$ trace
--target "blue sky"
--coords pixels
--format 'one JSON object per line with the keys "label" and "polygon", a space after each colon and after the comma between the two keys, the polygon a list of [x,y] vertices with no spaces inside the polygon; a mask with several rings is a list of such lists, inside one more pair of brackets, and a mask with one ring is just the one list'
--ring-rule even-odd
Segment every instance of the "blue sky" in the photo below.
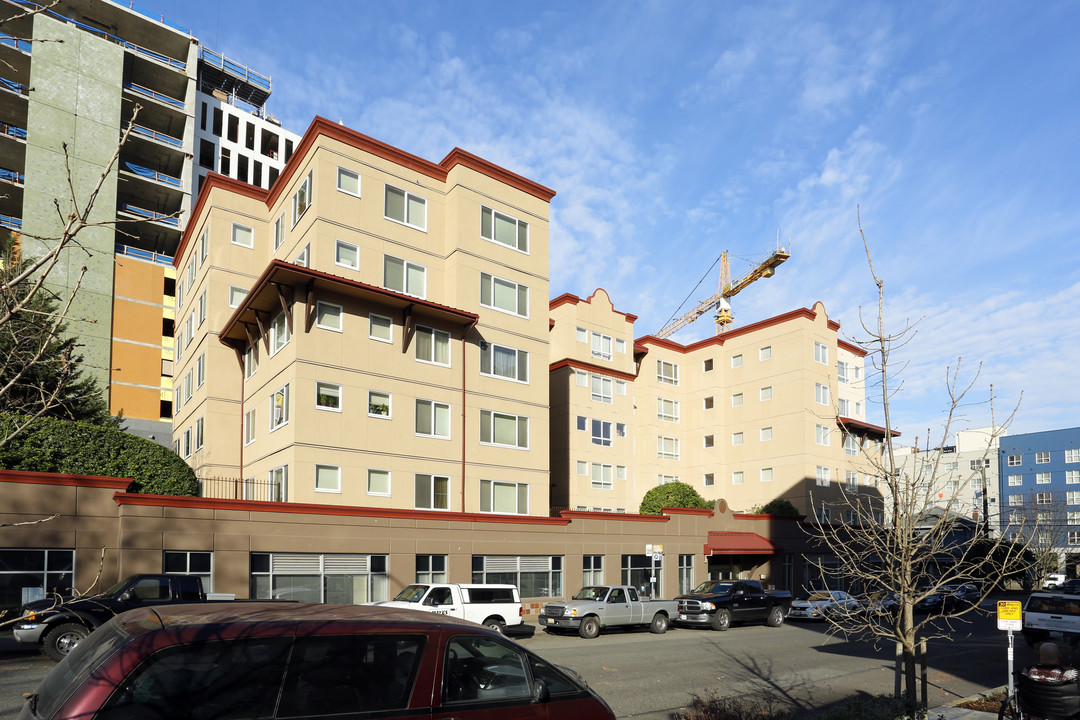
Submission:
{"label": "blue sky", "polygon": [[[1080,5],[1067,2],[585,2],[283,2],[276,0],[141,0],[136,4],[191,29],[205,44],[274,78],[269,110],[300,134],[317,113],[435,162],[457,145],[557,190],[551,209],[551,293],[587,295],[604,286],[618,309],[638,315],[638,336],[659,330],[690,293],[691,304],[716,292],[715,271],[691,292],[724,248],[736,255],[731,275],[739,276],[776,246],[777,232],[794,255],[770,280],[758,282],[732,300],[738,325],[822,301],[849,340],[864,340],[859,316],[876,323],[876,293],[858,232],[858,208],[886,294],[886,325],[895,332],[914,322],[918,332],[892,359],[903,383],[892,404],[893,423],[907,442],[937,436],[948,401],[945,377],[962,357],[962,379],[983,365],[969,400],[985,400],[993,382],[999,420],[1022,398],[1012,433],[1080,426],[1080,389],[1073,363],[1080,361],[1080,57],[1076,44]],[[963,407],[959,428],[990,424],[987,405]],[[674,337],[686,343],[713,332],[707,319]],[[880,407],[871,404],[870,421],[881,421]]]}

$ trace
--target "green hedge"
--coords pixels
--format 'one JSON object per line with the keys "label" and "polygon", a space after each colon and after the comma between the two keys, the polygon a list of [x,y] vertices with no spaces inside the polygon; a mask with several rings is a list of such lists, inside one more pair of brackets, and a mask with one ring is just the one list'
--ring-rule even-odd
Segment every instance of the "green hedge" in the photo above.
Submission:
{"label": "green hedge", "polygon": [[712,508],[714,503],[704,500],[698,492],[688,484],[680,482],[669,482],[650,489],[644,496],[639,509],[640,514],[660,515],[662,507],[697,508]]}
{"label": "green hedge", "polygon": [[[0,468],[4,469],[127,478],[133,479],[129,492],[153,494],[199,496],[199,484],[192,469],[172,451],[149,440],[125,433],[117,428],[44,417],[35,420],[6,446],[0,450]],[[5,437],[16,426],[17,416],[0,413],[0,437]]]}

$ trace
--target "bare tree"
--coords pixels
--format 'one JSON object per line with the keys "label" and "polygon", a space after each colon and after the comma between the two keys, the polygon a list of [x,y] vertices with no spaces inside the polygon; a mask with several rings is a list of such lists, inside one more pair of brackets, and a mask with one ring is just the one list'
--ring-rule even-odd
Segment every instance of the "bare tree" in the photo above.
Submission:
{"label": "bare tree", "polygon": [[[903,694],[911,711],[916,709],[916,661],[918,648],[928,639],[950,636],[954,620],[977,609],[977,603],[953,603],[949,597],[952,586],[973,583],[985,594],[1005,577],[1027,568],[1032,562],[1023,542],[1011,542],[1011,531],[993,537],[958,508],[958,493],[942,493],[943,447],[964,416],[975,404],[989,410],[993,420],[982,462],[997,454],[992,449],[995,439],[1006,430],[1016,409],[1001,423],[994,418],[993,386],[984,402],[972,400],[981,367],[964,380],[960,361],[946,372],[943,386],[948,397],[941,443],[925,443],[918,462],[904,464],[894,440],[891,405],[901,387],[903,364],[893,358],[915,335],[917,323],[907,322],[896,334],[886,329],[884,281],[877,275],[860,217],[859,226],[870,271],[878,291],[876,321],[861,316],[863,340],[852,340],[867,350],[875,372],[870,383],[884,414],[884,440],[880,445],[860,449],[880,480],[881,497],[850,493],[834,503],[840,510],[831,516],[848,518],[845,524],[818,524],[811,530],[827,556],[816,563],[820,577],[834,587],[854,586],[881,592],[888,600],[877,608],[887,611],[829,617],[834,629],[866,635],[876,641],[895,642],[903,664]],[[915,614],[916,603],[936,595],[945,598],[939,613]]]}
{"label": "bare tree", "polygon": [[1062,493],[1054,493],[1050,490],[1040,491],[1036,489],[1026,493],[1009,495],[1010,504],[1000,510],[1007,515],[1011,533],[1028,548],[1033,557],[1034,565],[1029,576],[1030,580],[1037,588],[1049,573],[1057,572],[1063,565],[1064,548],[1068,547],[1068,505]]}

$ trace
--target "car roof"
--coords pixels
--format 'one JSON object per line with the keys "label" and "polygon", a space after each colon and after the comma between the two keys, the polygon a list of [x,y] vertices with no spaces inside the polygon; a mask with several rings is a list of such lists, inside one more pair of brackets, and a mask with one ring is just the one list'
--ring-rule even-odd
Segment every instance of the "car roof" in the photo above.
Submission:
{"label": "car roof", "polygon": [[243,623],[276,623],[284,625],[304,623],[357,622],[381,625],[394,624],[406,624],[417,629],[449,626],[476,630],[481,628],[474,623],[445,615],[393,607],[320,603],[224,601],[220,602],[155,606],[130,610],[119,615],[117,620],[126,632],[134,636],[160,629]]}

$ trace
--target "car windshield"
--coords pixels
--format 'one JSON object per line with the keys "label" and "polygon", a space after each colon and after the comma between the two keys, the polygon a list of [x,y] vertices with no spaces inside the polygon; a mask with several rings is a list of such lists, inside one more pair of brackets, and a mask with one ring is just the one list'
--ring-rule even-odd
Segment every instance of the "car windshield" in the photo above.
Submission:
{"label": "car windshield", "polygon": [[733,583],[729,582],[704,581],[693,591],[697,593],[731,594]]}
{"label": "car windshield", "polygon": [[815,592],[810,594],[809,594],[806,600],[812,602],[824,602],[831,601],[833,598],[832,594],[828,592]]}
{"label": "car windshield", "polygon": [[394,600],[403,602],[416,603],[420,601],[430,586],[424,585],[411,585],[406,587],[395,596]]}
{"label": "car windshield", "polygon": [[123,644],[131,637],[122,630],[115,618],[99,628],[82,641],[53,668],[27,700],[35,717],[51,718],[76,689],[84,682],[89,674],[94,671]]}
{"label": "car windshield", "polygon": [[595,600],[602,599],[607,593],[609,588],[602,586],[585,586],[572,597],[576,600]]}

